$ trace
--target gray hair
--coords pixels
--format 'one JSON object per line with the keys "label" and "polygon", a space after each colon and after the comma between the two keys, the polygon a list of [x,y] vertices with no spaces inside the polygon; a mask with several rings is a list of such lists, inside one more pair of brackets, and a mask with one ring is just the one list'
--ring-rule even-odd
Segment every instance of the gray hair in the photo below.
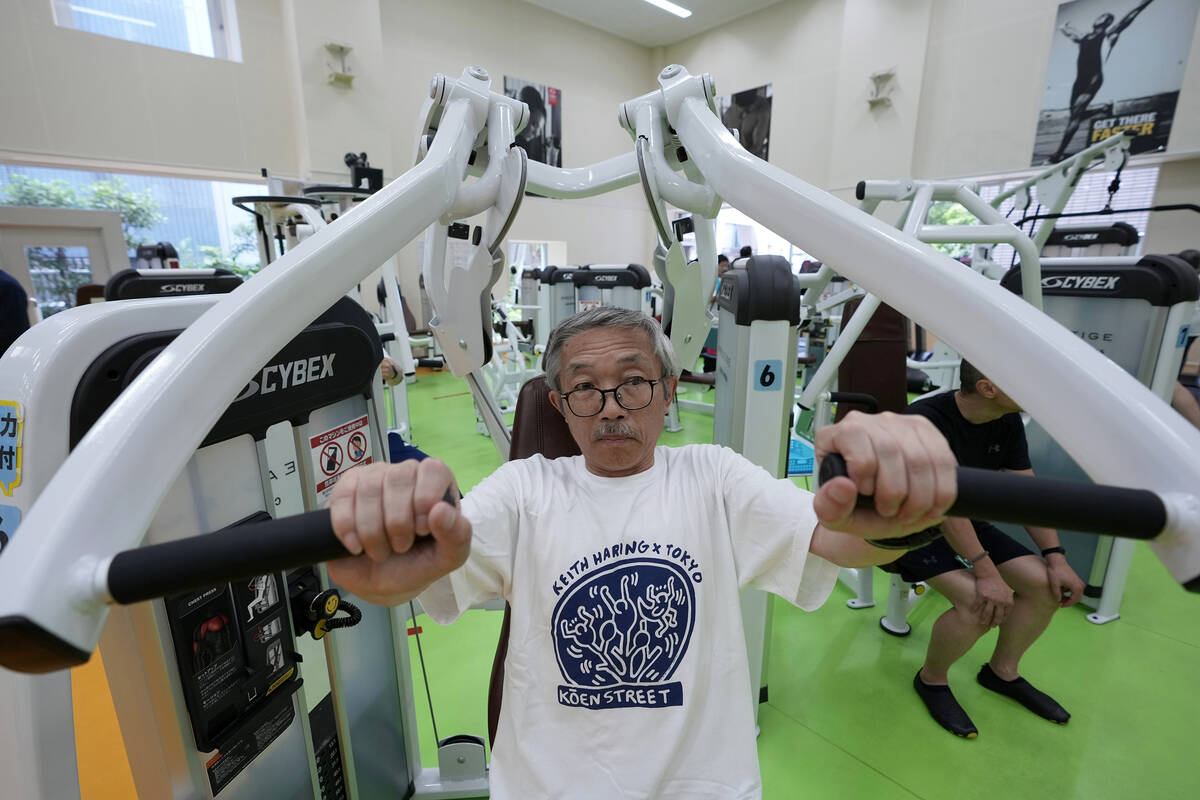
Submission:
{"label": "gray hair", "polygon": [[562,351],[567,341],[575,336],[596,328],[613,327],[640,330],[646,334],[653,346],[653,354],[662,366],[662,377],[676,376],[679,372],[673,347],[657,321],[644,313],[613,306],[598,306],[578,313],[563,321],[550,334],[542,363],[546,377],[552,391],[561,392],[558,380],[561,367]]}

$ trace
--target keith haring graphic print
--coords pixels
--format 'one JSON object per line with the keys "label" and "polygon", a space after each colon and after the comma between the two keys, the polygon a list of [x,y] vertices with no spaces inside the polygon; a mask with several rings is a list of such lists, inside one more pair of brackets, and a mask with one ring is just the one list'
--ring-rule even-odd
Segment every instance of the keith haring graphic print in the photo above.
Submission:
{"label": "keith haring graphic print", "polygon": [[[670,680],[686,653],[695,624],[696,600],[693,584],[702,578],[697,569],[690,573],[671,561],[650,557],[632,557],[613,562],[573,583],[560,597],[552,617],[552,638],[558,665],[565,683],[558,686],[558,699],[561,705],[591,709],[679,706],[683,701],[682,683]],[[668,549],[663,545],[644,543],[655,550]]]}

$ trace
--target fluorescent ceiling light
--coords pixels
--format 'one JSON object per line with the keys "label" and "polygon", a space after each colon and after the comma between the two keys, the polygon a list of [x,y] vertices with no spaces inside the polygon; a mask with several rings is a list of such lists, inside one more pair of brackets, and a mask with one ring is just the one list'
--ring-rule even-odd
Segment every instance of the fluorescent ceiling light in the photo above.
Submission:
{"label": "fluorescent ceiling light", "polygon": [[157,27],[155,22],[90,8],[70,4],[69,7],[72,11],[79,13],[88,14],[127,23],[140,25],[148,27]]}
{"label": "fluorescent ceiling light", "polygon": [[687,18],[691,16],[691,11],[667,0],[644,0],[649,4],[682,18]]}

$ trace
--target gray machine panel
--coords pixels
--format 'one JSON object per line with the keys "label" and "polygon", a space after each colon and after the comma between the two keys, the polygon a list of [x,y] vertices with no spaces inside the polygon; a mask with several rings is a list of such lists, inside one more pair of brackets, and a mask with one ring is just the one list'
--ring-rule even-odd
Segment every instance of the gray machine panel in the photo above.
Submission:
{"label": "gray machine panel", "polygon": [[[407,762],[401,699],[396,680],[396,646],[408,648],[407,640],[395,643],[390,609],[376,606],[339,588],[342,598],[362,610],[363,620],[353,627],[332,631],[326,639],[332,655],[333,682],[337,689],[336,704],[349,732],[349,743],[353,765],[353,779],[361,798],[398,798],[406,796],[413,771]],[[364,398],[353,397],[314,411],[307,426],[309,436],[335,429],[350,421],[370,416]],[[377,453],[377,437],[372,433],[367,439],[369,449],[362,461],[387,459]]]}
{"label": "gray machine panel", "polygon": [[[1164,337],[1178,338],[1179,331],[1165,330],[1172,308],[1181,303],[1195,303],[1198,287],[1194,270],[1173,256],[1150,256],[1121,263],[1056,260],[1042,265],[1043,305],[1045,312],[1105,355],[1144,384],[1149,386],[1157,370],[1178,370],[1178,364],[1157,364]],[[1058,531],[1072,568],[1094,588],[1103,585],[1112,539],[1075,531]],[[1026,427],[1031,463],[1036,474],[1063,479],[1089,481],[1085,472],[1034,419]],[[1010,271],[1001,282],[1010,290],[1020,293],[1020,268]],[[999,526],[1032,548],[1037,549],[1024,530],[1012,525]]]}

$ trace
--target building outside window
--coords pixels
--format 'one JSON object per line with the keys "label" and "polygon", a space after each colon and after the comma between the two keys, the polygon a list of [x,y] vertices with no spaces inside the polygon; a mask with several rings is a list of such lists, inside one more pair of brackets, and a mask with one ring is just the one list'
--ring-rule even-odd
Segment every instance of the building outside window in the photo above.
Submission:
{"label": "building outside window", "polygon": [[[68,208],[97,208],[117,211],[121,216],[131,267],[135,262],[137,245],[147,242],[169,242],[177,249],[183,268],[228,268],[246,277],[259,269],[252,216],[232,205],[232,197],[265,193],[264,184],[228,182],[83,170],[71,170],[0,163],[0,204]],[[44,316],[73,305],[75,288],[92,280],[86,249],[66,247],[36,247],[27,252],[31,278]]]}

